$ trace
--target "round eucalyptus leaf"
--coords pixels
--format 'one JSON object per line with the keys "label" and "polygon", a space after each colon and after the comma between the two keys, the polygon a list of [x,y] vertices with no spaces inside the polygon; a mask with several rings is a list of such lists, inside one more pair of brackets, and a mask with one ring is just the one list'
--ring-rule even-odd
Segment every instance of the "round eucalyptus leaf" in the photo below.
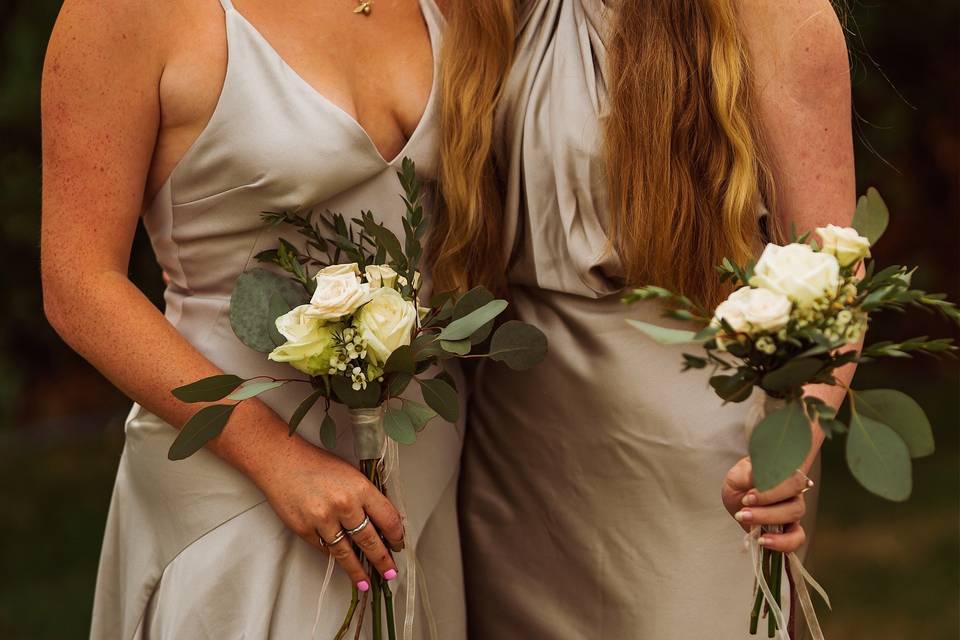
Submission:
{"label": "round eucalyptus leaf", "polygon": [[819,371],[823,368],[824,364],[819,360],[811,358],[792,359],[785,365],[767,374],[762,381],[763,389],[774,392],[786,392],[801,387],[813,379]]}
{"label": "round eucalyptus leaf", "polygon": [[322,421],[320,429],[320,435],[321,443],[326,449],[331,450],[335,448],[337,444],[337,426],[331,415],[327,413]]}
{"label": "round eucalyptus leaf", "polygon": [[861,415],[885,424],[897,432],[906,444],[912,458],[919,458],[933,454],[935,450],[934,436],[930,422],[922,407],[908,395],[896,390],[877,389],[855,392],[856,409]]}
{"label": "round eucalyptus leaf", "polygon": [[[457,299],[453,309],[452,316],[454,320],[460,319],[481,308],[485,305],[495,300],[494,295],[484,287],[479,286],[472,289]],[[487,339],[492,331],[494,324],[492,320],[475,332],[470,338],[471,344],[478,344]]]}
{"label": "round eucalyptus leaf", "polygon": [[475,333],[502,313],[507,308],[508,304],[505,300],[494,300],[461,318],[455,320],[445,327],[439,335],[440,340],[457,341],[471,338]]}
{"label": "round eucalyptus leaf", "polygon": [[402,400],[402,410],[409,416],[416,431],[421,431],[432,419],[438,415],[437,413],[428,407],[418,402],[406,399]]}
{"label": "round eucalyptus leaf", "polygon": [[543,361],[546,356],[548,348],[547,338],[539,329],[529,324],[514,320],[511,320],[500,326],[496,331],[491,341],[489,357],[494,360],[502,362],[512,369],[521,371],[529,369]]}
{"label": "round eucalyptus leaf", "polygon": [[287,310],[307,302],[306,291],[298,284],[289,278],[261,268],[256,268],[245,272],[237,280],[231,297],[230,310],[230,321],[234,332],[243,344],[262,353],[269,353],[277,346],[274,340],[276,313],[281,306],[274,296],[285,302]]}
{"label": "round eucalyptus leaf", "polygon": [[416,431],[409,415],[402,410],[391,407],[387,407],[384,417],[384,431],[387,436],[401,444],[413,444],[416,440]]}
{"label": "round eucalyptus leaf", "polygon": [[871,246],[876,244],[885,232],[889,224],[890,216],[888,208],[883,199],[875,188],[871,187],[866,194],[859,199],[852,225],[859,233],[870,241]]}
{"label": "round eucalyptus leaf", "polygon": [[421,387],[422,394],[426,404],[445,420],[452,423],[456,422],[459,418],[460,413],[459,398],[454,388],[444,380],[435,378],[426,380],[416,379]]}
{"label": "round eucalyptus leaf", "polygon": [[812,433],[810,424],[801,404],[797,402],[790,402],[783,408],[767,415],[754,430],[749,443],[749,449],[756,488],[761,492],[770,490],[789,478],[802,464],[811,450],[812,442]]}
{"label": "round eucalyptus leaf", "polygon": [[296,409],[289,422],[289,433],[291,436],[295,434],[299,426],[302,421],[318,400],[325,393],[325,389],[317,389],[310,394]]}
{"label": "round eucalyptus leaf", "polygon": [[443,350],[449,353],[460,356],[469,354],[472,346],[472,339],[463,339],[465,340],[454,341],[440,340],[440,345]]}
{"label": "round eucalyptus leaf", "polygon": [[384,373],[402,372],[412,374],[415,372],[415,365],[413,349],[410,345],[403,345],[396,349],[388,358],[384,366]]}
{"label": "round eucalyptus leaf", "polygon": [[885,424],[853,411],[846,447],[846,459],[851,472],[864,488],[877,495],[892,501],[901,502],[909,498],[912,490],[912,465],[909,451],[905,442],[894,430]]}
{"label": "round eucalyptus leaf", "polygon": [[351,380],[341,375],[335,375],[330,377],[331,386],[337,398],[343,404],[353,409],[364,408],[375,408],[380,403],[381,385],[377,382],[368,382],[366,389],[357,390],[353,389]]}

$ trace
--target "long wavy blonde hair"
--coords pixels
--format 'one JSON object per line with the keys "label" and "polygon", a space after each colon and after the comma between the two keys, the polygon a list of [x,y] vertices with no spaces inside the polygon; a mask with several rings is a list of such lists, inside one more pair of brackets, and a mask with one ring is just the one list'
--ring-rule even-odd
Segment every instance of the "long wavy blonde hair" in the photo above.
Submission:
{"label": "long wavy blonde hair", "polygon": [[[609,111],[605,126],[605,152],[612,224],[610,250],[618,252],[629,284],[652,283],[672,287],[712,304],[726,293],[712,269],[725,257],[742,263],[755,256],[758,247],[757,214],[774,196],[753,97],[747,53],[732,0],[619,0],[607,42]],[[441,70],[443,142],[440,177],[444,206],[436,219],[431,241],[435,280],[442,289],[465,288],[479,283],[500,290],[504,282],[502,246],[503,207],[492,150],[493,118],[512,59],[517,18],[515,0],[458,1],[453,4]]]}

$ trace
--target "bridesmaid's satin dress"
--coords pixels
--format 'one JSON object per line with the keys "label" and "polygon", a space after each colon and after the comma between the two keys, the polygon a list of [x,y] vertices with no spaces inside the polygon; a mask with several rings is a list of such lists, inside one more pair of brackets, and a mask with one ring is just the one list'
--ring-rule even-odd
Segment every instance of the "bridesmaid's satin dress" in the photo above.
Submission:
{"label": "bridesmaid's satin dress", "polygon": [[[402,233],[403,204],[396,172],[403,157],[415,159],[421,179],[433,181],[438,163],[437,90],[434,86],[420,124],[402,152],[393,160],[384,159],[360,125],[301,78],[228,0],[223,0],[229,59],[222,94],[209,124],[180,162],[143,217],[158,260],[171,281],[165,293],[166,317],[191,344],[222,369],[241,376],[268,375],[288,377],[289,369],[242,345],[232,333],[228,316],[230,295],[237,275],[256,264],[252,256],[277,244],[277,231],[265,229],[260,213],[314,206],[355,216],[368,208],[397,233]],[[94,640],[166,639],[173,640],[297,640],[310,638],[328,558],[284,527],[259,490],[244,476],[205,449],[183,462],[169,462],[166,453],[178,431],[135,404],[126,423],[126,441],[118,472],[100,561],[91,635]],[[463,428],[437,422],[424,431],[416,445],[400,448],[400,474],[405,487],[407,548],[416,547],[426,590],[419,602],[429,597],[441,639],[465,639],[465,620],[455,492]],[[352,588],[345,574],[336,568],[315,638],[331,639],[342,622]],[[263,397],[286,420],[303,398],[303,389],[283,388]],[[443,18],[432,0],[420,1],[437,60]],[[316,407],[301,425],[300,434],[318,446],[321,411]],[[339,455],[352,460],[352,440],[345,414],[339,413]],[[397,612],[404,611],[404,579],[410,553],[398,553]],[[415,630],[416,638],[429,637],[421,610]],[[286,238],[298,238],[292,230],[280,230]]]}
{"label": "bridesmaid's satin dress", "polygon": [[744,431],[746,405],[723,405],[699,372],[681,373],[681,349],[657,345],[626,324],[628,317],[663,323],[657,304],[622,305],[623,269],[609,249],[609,218],[602,151],[602,125],[606,109],[606,38],[614,9],[600,0],[528,0],[522,2],[517,54],[498,117],[499,164],[507,195],[505,249],[513,310],[521,320],[540,326],[550,340],[547,361],[524,373],[485,364],[478,370],[471,400],[460,493],[470,638],[474,640],[747,640],[753,581],[751,562],[742,545],[744,533],[722,506],[719,493],[725,473],[747,452]]}

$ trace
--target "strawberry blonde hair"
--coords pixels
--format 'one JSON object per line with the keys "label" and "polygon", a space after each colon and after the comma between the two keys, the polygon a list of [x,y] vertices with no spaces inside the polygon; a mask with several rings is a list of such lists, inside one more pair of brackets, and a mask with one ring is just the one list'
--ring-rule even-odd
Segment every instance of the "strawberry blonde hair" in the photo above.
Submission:
{"label": "strawberry blonde hair", "polygon": [[[773,197],[772,181],[752,93],[748,57],[733,0],[618,0],[607,40],[609,112],[605,121],[604,148],[612,225],[610,250],[619,254],[629,284],[650,283],[671,287],[712,304],[727,293],[712,270],[725,257],[742,264],[755,256],[758,249],[758,213]],[[444,47],[441,75],[443,140],[439,179],[445,205],[437,215],[431,240],[435,279],[440,289],[463,289],[480,283],[495,289],[504,288],[503,207],[492,150],[493,118],[512,59],[517,20],[515,0],[455,1]]]}

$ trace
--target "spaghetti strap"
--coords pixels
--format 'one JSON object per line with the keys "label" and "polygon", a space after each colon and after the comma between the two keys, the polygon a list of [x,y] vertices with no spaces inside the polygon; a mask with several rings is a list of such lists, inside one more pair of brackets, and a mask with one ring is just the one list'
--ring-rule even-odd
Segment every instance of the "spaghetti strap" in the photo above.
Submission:
{"label": "spaghetti strap", "polygon": [[234,8],[231,0],[220,0],[220,4],[221,4],[225,12],[228,12],[234,10]]}

